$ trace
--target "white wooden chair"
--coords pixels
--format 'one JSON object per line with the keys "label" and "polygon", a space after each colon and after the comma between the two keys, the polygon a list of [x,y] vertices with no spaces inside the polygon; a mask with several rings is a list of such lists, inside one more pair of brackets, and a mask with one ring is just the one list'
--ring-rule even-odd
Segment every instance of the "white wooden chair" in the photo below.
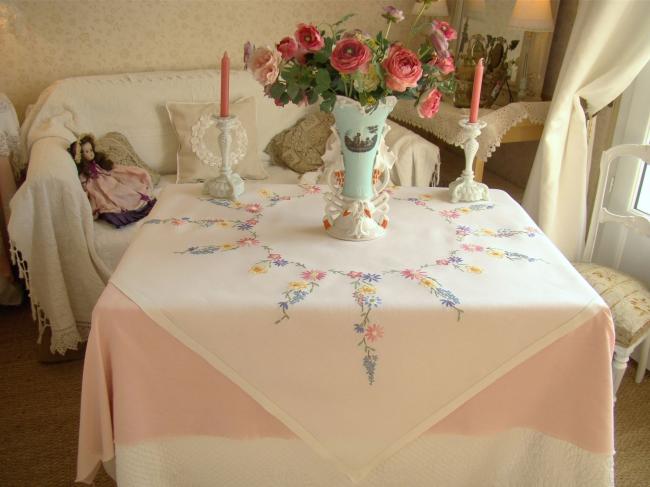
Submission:
{"label": "white wooden chair", "polygon": [[[629,229],[650,239],[650,218],[646,216],[637,216],[617,214],[608,209],[605,203],[606,188],[610,179],[610,165],[615,159],[623,157],[618,163],[638,163],[634,159],[624,159],[629,156],[640,159],[646,162],[650,161],[650,145],[621,145],[610,148],[602,154],[599,182],[585,249],[581,263],[574,263],[575,267],[603,298],[611,309],[616,331],[616,343],[612,365],[614,393],[618,390],[630,356],[637,346],[642,345],[640,358],[635,379],[637,383],[642,382],[646,368],[650,343],[650,291],[646,285],[633,277],[618,271],[622,255],[622,250],[617,253],[614,268],[606,267],[592,262],[595,244],[602,224],[619,224],[625,226],[619,248],[623,249]],[[648,258],[650,258],[650,251],[646,251]]]}

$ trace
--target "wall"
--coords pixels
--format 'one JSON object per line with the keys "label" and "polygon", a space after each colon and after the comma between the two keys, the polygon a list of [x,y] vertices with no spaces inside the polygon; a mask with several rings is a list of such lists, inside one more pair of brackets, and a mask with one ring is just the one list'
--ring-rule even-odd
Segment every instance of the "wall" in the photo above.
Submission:
{"label": "wall", "polygon": [[[234,68],[242,68],[242,45],[248,40],[259,45],[272,44],[293,33],[299,22],[314,22],[321,26],[335,22],[348,13],[357,13],[345,26],[357,27],[373,34],[385,27],[385,20],[380,17],[381,9],[388,2],[376,0],[273,0],[74,0],[0,0],[0,92],[6,93],[14,104],[21,120],[27,105],[34,102],[40,92],[55,80],[71,76],[156,70],[208,68],[216,67],[223,51],[229,50]],[[391,39],[397,39],[404,35],[410,25],[413,0],[390,0],[392,4],[405,11],[407,20],[391,28]]]}

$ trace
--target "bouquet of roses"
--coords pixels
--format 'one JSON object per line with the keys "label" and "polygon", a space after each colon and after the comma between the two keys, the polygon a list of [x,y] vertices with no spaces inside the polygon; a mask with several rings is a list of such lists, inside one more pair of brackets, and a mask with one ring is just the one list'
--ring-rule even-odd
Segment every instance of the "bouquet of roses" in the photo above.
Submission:
{"label": "bouquet of roses", "polygon": [[[391,25],[405,20],[403,12],[395,7],[385,7],[382,15],[387,21],[386,32],[380,32],[373,37],[359,30],[345,30],[340,26],[353,15],[348,15],[325,30],[311,24],[299,24],[293,37],[285,37],[277,43],[275,49],[254,46],[248,41],[244,48],[244,62],[257,81],[263,85],[266,95],[271,97],[279,107],[291,102],[300,105],[320,102],[321,111],[332,112],[338,94],[357,101],[369,111],[390,94],[403,99],[414,99],[420,117],[429,118],[437,113],[442,93],[451,94],[455,90],[454,61],[448,50],[448,41],[456,38],[456,31],[446,22],[435,20],[431,22],[421,21],[422,13],[433,0],[418,0],[422,5],[410,31],[405,44],[390,41],[388,37]],[[407,44],[417,33],[425,33],[425,41],[413,51]]]}

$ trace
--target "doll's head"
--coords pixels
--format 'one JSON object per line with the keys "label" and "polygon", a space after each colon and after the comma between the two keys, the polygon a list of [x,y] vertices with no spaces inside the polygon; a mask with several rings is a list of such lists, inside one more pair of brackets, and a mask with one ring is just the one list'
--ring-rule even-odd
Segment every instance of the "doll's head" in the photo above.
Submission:
{"label": "doll's head", "polygon": [[78,169],[78,172],[86,175],[90,175],[89,167],[91,162],[94,162],[105,170],[109,171],[113,168],[113,163],[105,157],[103,153],[95,151],[95,137],[91,134],[83,134],[78,137],[78,139],[70,144],[69,151],[74,159]]}

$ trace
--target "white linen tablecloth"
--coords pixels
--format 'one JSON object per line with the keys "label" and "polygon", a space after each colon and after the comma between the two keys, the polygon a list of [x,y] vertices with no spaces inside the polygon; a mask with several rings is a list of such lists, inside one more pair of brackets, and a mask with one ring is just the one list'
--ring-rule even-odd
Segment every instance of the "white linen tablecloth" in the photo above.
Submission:
{"label": "white linen tablecloth", "polygon": [[[200,184],[167,187],[110,280],[154,321],[242,389],[295,434],[355,481],[361,480],[376,467],[490,384],[546,347],[606,310],[605,304],[511,198],[501,191],[490,192],[494,202],[450,204],[446,190],[399,188],[391,199],[391,226],[385,238],[369,242],[346,242],[329,238],[321,228],[322,187],[247,183],[247,191],[237,203],[209,198],[200,194]],[[460,356],[473,357],[460,367],[451,366]]]}

